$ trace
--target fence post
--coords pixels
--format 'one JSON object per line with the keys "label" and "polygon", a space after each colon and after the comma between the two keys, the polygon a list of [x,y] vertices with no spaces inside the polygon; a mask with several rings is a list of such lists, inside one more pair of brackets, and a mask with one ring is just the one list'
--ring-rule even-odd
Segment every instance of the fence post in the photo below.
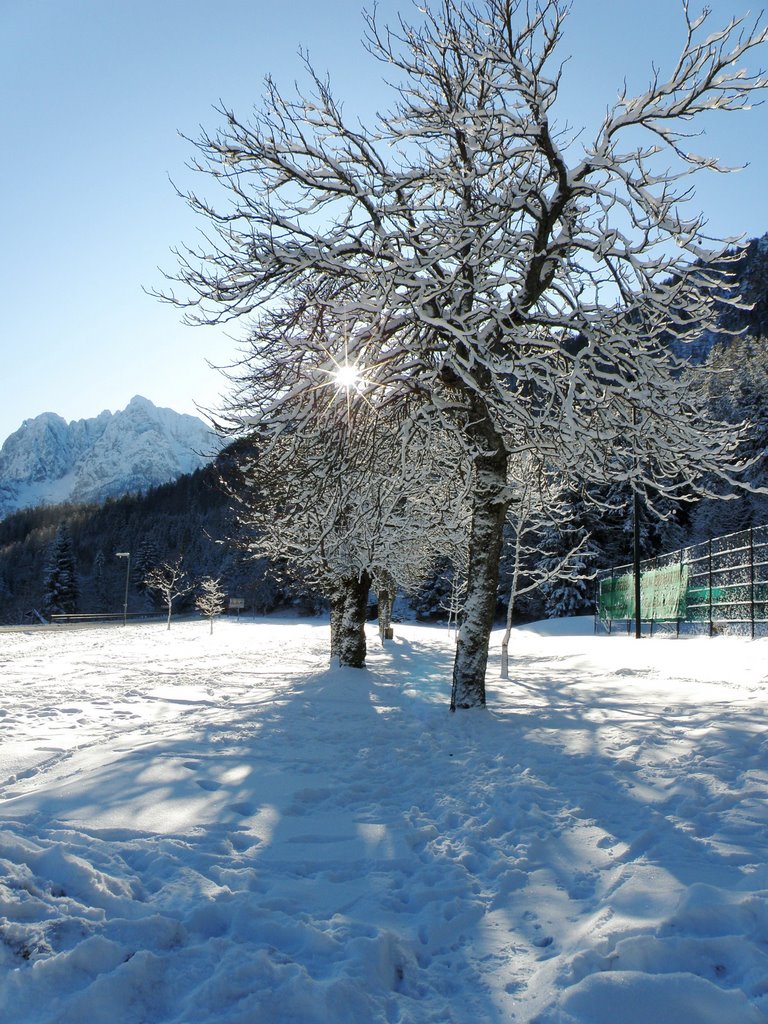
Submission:
{"label": "fence post", "polygon": [[712,589],[712,539],[709,537],[708,546],[708,575],[709,579],[708,588],[708,592],[709,596],[708,601],[709,623],[709,632],[710,638],[713,634],[713,625],[712,612],[713,608]]}
{"label": "fence post", "polygon": [[610,602],[609,625],[609,635],[612,635],[612,628],[613,616],[615,609],[615,600],[614,577],[614,566],[611,569],[611,579]]}
{"label": "fence post", "polygon": [[[682,591],[681,582],[678,583],[678,592],[676,616],[676,638],[679,638],[680,634],[680,609],[682,601]],[[683,557],[683,548],[681,547],[679,551],[679,581],[682,581]]]}
{"label": "fence post", "polygon": [[602,625],[602,616],[600,613],[602,607],[600,599],[602,597],[603,587],[602,581],[596,577],[593,581],[595,598],[595,624],[594,635],[597,636],[597,624],[599,620],[601,627]]}
{"label": "fence post", "polygon": [[749,560],[750,568],[750,611],[751,633],[751,639],[754,640],[755,632],[755,612],[754,589],[754,553],[753,528],[749,527],[749,552],[750,556]]}

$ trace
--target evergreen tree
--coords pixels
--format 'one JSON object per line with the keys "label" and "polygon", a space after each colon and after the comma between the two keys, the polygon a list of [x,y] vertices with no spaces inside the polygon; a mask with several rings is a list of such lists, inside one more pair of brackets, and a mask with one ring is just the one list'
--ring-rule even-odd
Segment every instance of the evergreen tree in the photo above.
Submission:
{"label": "evergreen tree", "polygon": [[106,567],[106,562],[103,550],[99,549],[94,558],[92,572],[92,585],[93,597],[97,611],[104,611],[108,609],[109,605],[109,588],[107,583],[105,567]]}
{"label": "evergreen tree", "polygon": [[78,592],[75,563],[69,529],[65,524],[61,524],[58,528],[52,545],[44,579],[43,610],[44,614],[49,617],[54,614],[71,614],[76,611],[78,602]]}
{"label": "evergreen tree", "polygon": [[153,604],[160,604],[160,596],[158,592],[152,590],[147,586],[146,579],[149,573],[159,565],[162,560],[157,544],[153,538],[145,538],[140,544],[134,560],[133,581],[138,594],[148,595]]}
{"label": "evergreen tree", "polygon": [[410,603],[418,619],[428,621],[446,619],[453,615],[456,595],[463,597],[463,580],[461,576],[461,567],[457,568],[449,558],[443,557],[437,561],[430,575],[410,594]]}
{"label": "evergreen tree", "polygon": [[[750,466],[745,476],[746,482],[755,489],[766,485],[766,468],[765,455],[768,450],[768,343],[765,337],[755,337],[747,334],[730,339],[728,343],[716,346],[710,354],[709,367],[712,372],[708,379],[709,401],[715,415],[737,426],[746,421],[748,428],[742,435],[739,453]],[[700,540],[760,525],[768,521],[768,496],[745,490],[737,498],[725,502],[707,497],[698,503],[692,517],[692,539]],[[722,489],[713,481],[713,490],[717,492]]]}

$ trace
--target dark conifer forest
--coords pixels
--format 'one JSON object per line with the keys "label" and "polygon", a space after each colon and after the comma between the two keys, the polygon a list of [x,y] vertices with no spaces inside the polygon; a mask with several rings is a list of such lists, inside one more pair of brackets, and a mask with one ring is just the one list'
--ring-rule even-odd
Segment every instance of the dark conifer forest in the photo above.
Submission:
{"label": "dark conifer forest", "polygon": [[[218,484],[218,468],[212,465],[139,495],[130,495],[98,505],[56,505],[18,511],[0,522],[0,621],[10,624],[37,620],[35,613],[121,613],[124,605],[127,561],[116,556],[116,552],[131,552],[128,598],[129,613],[156,610],[156,598],[143,583],[148,572],[163,562],[182,556],[186,572],[194,583],[206,577],[220,578],[227,595],[244,598],[247,608],[266,611],[286,599],[282,590],[267,576],[265,563],[249,556],[228,541],[232,534],[228,498]],[[75,581],[75,596],[64,602],[54,600],[53,586],[60,588],[61,573],[52,574],[60,554],[62,530],[69,538],[69,548]],[[194,588],[174,610],[193,610],[196,595]]]}

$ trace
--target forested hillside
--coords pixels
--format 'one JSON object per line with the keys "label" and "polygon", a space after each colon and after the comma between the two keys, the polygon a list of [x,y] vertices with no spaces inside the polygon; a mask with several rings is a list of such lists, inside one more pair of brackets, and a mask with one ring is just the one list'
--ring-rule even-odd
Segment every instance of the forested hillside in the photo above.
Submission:
{"label": "forested hillside", "polygon": [[[33,609],[44,612],[51,599],[48,592],[62,534],[68,538],[75,575],[74,610],[81,612],[118,612],[123,610],[127,562],[116,557],[116,552],[131,552],[128,611],[151,610],[154,596],[144,588],[144,577],[151,568],[180,556],[192,584],[207,576],[221,579],[227,595],[244,597],[248,606],[265,611],[283,598],[280,589],[266,578],[264,563],[247,557],[229,542],[232,531],[227,497],[217,484],[218,468],[210,466],[143,494],[110,500],[101,505],[59,505],[19,511],[0,522],[0,621],[7,623],[28,622]],[[175,608],[191,607],[195,594],[194,589]]]}
{"label": "forested hillside", "polygon": [[[144,494],[110,500],[101,505],[59,505],[20,511],[0,520],[0,622],[28,622],[34,608],[44,613],[50,597],[58,534],[63,526],[68,535],[74,569],[74,605],[79,612],[119,612],[123,608],[126,565],[114,552],[132,552],[129,611],[152,609],[154,596],[143,587],[144,576],[152,567],[181,555],[191,583],[208,576],[221,579],[226,595],[243,597],[247,608],[263,612],[288,603],[308,611],[324,606],[322,597],[290,576],[285,566],[271,565],[242,549],[229,497],[218,482],[227,458],[226,452],[216,463]],[[745,477],[756,488],[768,483],[762,457],[768,448],[768,235],[751,242],[744,258],[736,268],[745,308],[724,307],[720,320],[723,332],[709,333],[690,349],[691,358],[707,362],[713,371],[708,380],[708,399],[715,415],[736,424],[746,419],[751,425],[741,448],[743,458],[758,460]],[[574,571],[544,582],[515,600],[516,617],[531,618],[575,613],[591,608],[592,590],[588,577],[595,570],[630,560],[631,551],[630,495],[615,487],[608,498],[583,491],[558,495],[560,528],[547,524],[534,529],[535,540],[520,565],[519,592],[540,568],[578,547]],[[744,491],[730,501],[703,499],[689,505],[666,505],[667,520],[644,514],[641,532],[643,558],[724,533],[768,522],[768,496]],[[426,618],[445,617],[461,588],[460,573],[448,558],[437,559],[427,581],[410,597],[415,613]],[[517,524],[512,514],[507,525],[498,598],[498,615],[504,614],[512,582]],[[175,606],[180,610],[193,607],[194,589]]]}

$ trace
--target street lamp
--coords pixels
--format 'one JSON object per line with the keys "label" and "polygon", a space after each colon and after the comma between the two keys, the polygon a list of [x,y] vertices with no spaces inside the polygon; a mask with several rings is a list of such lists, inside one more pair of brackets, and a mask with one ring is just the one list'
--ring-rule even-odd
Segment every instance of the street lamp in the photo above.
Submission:
{"label": "street lamp", "polygon": [[130,575],[130,561],[131,557],[130,552],[116,552],[115,556],[119,558],[124,558],[127,560],[125,585],[124,606],[124,626],[127,625],[128,591]]}

